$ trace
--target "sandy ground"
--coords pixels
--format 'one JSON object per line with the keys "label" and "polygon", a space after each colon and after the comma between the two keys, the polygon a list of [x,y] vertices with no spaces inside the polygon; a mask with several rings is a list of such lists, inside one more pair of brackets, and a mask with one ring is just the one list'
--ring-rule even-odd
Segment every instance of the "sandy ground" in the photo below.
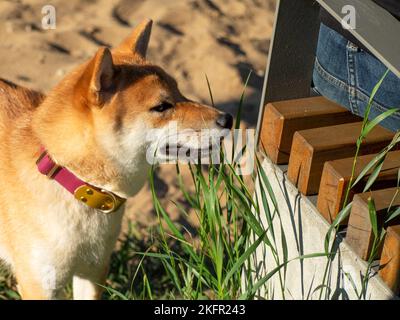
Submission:
{"label": "sandy ground", "polygon": [[[99,45],[115,46],[129,33],[133,26],[145,18],[153,18],[154,23],[148,55],[149,60],[163,67],[176,78],[183,93],[190,98],[208,103],[210,102],[205,75],[209,78],[217,107],[234,114],[246,77],[251,69],[253,74],[249,84],[243,117],[245,125],[254,127],[257,116],[263,78],[272,28],[275,0],[149,0],[145,1],[131,0],[56,0],[52,1],[44,0],[0,0],[0,76],[22,85],[45,92],[49,91],[68,71],[94,54]],[[163,166],[159,169],[157,181],[157,190],[175,220],[181,219],[169,200],[179,201],[180,195],[177,184],[174,166]],[[128,202],[128,217],[133,218],[139,226],[148,226],[156,223],[148,185],[139,194]],[[56,30],[43,30],[41,8],[49,3],[56,8]]]}

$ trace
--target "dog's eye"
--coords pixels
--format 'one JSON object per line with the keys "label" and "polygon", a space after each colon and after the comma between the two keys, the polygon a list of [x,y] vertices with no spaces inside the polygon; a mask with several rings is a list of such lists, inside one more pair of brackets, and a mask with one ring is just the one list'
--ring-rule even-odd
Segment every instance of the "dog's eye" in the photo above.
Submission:
{"label": "dog's eye", "polygon": [[168,102],[163,102],[158,105],[150,109],[150,111],[157,112],[163,112],[174,107],[173,104],[172,104]]}

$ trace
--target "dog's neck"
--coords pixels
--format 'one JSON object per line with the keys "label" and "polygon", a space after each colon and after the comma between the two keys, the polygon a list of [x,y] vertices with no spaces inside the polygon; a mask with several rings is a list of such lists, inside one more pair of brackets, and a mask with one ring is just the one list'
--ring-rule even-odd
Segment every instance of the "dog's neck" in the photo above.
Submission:
{"label": "dog's neck", "polygon": [[[99,150],[97,154],[85,156],[86,150],[82,150],[79,157],[71,157],[66,161],[59,162],[56,155],[53,156],[56,161],[66,168],[77,177],[83,181],[100,189],[104,189],[113,193],[122,198],[127,198],[136,194],[142,187],[147,177],[149,165],[148,166],[145,157],[139,154],[130,161],[132,167],[124,167],[114,158]],[[51,155],[51,151],[48,153]]]}
{"label": "dog's neck", "polygon": [[51,135],[53,123],[48,126],[43,124],[34,126],[34,131],[41,146],[44,146],[52,158],[60,165],[66,168],[80,179],[93,186],[107,190],[117,195],[122,198],[127,198],[136,194],[144,184],[148,174],[149,165],[147,164],[144,152],[139,152],[130,159],[123,159],[123,155],[119,155],[117,150],[107,150],[106,145],[85,137],[91,136],[84,132],[91,128],[75,128],[71,129],[68,139],[64,139],[60,136]]}

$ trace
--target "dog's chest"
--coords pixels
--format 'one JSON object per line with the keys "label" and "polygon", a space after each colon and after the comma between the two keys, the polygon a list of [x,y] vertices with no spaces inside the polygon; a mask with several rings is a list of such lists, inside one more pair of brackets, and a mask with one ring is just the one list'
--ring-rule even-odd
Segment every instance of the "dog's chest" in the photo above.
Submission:
{"label": "dog's chest", "polygon": [[116,212],[107,214],[93,209],[87,208],[75,201],[50,205],[49,210],[46,215],[47,219],[41,221],[46,224],[46,236],[47,248],[53,256],[52,260],[64,261],[68,263],[87,264],[94,264],[104,259],[110,252],[113,248],[119,233],[123,212],[123,208]]}

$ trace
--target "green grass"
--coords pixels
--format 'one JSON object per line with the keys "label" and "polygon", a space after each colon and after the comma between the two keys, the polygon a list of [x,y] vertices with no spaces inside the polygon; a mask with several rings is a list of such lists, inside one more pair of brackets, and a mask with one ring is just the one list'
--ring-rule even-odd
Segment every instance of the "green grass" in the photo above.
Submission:
{"label": "green grass", "polygon": [[[133,223],[129,221],[129,227],[127,232],[119,241],[117,250],[113,253],[105,291],[103,295],[104,299],[140,299],[167,299],[175,295],[175,291],[162,264],[158,259],[151,257],[144,258],[136,253],[144,251],[149,253],[157,251],[158,241],[152,237],[144,237],[135,227]],[[169,244],[172,248],[176,247],[176,243],[172,240]]]}
{"label": "green grass", "polygon": [[12,276],[9,270],[4,266],[0,264],[0,300],[8,300],[19,299],[19,294],[17,293],[15,281]]}

